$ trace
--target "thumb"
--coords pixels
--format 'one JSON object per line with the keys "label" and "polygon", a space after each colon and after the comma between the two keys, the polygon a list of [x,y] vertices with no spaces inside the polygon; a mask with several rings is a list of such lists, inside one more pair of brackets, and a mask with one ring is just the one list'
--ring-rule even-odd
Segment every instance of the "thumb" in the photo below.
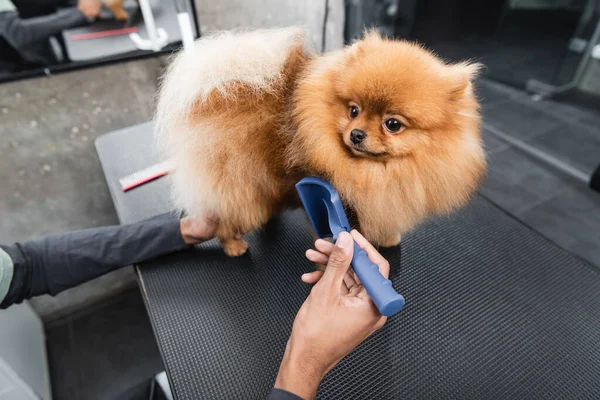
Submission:
{"label": "thumb", "polygon": [[344,276],[348,270],[353,256],[354,244],[352,237],[348,232],[341,232],[338,237],[334,247],[329,257],[328,263],[322,278],[321,277],[321,282],[326,285],[332,287],[340,287],[343,282]]}

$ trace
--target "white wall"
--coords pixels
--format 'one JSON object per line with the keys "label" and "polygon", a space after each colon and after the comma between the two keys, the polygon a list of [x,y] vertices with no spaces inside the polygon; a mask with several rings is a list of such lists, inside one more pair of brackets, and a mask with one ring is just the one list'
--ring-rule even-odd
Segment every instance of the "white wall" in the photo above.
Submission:
{"label": "white wall", "polygon": [[[258,28],[281,27],[298,24],[303,25],[310,31],[313,44],[318,51],[321,47],[323,26],[326,0],[224,0],[220,1],[208,0],[195,0],[196,8],[202,34],[216,30],[225,30],[241,28]],[[329,0],[329,6],[328,23],[326,29],[326,50],[336,49],[343,46],[344,10],[344,0]]]}

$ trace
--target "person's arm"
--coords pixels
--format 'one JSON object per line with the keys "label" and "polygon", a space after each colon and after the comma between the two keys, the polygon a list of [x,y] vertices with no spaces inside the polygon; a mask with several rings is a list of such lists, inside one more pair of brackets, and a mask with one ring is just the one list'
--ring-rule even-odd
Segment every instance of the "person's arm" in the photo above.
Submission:
{"label": "person's arm", "polygon": [[6,13],[1,20],[3,26],[1,30],[4,37],[14,48],[18,49],[26,46],[30,44],[58,34],[64,30],[86,24],[88,18],[93,17],[98,15],[101,9],[101,3],[97,0],[81,0],[77,7],[71,7],[60,10],[53,14],[32,18],[24,19],[20,18],[17,12]]}
{"label": "person's arm", "polygon": [[267,400],[303,400],[302,398],[292,393],[282,389],[277,388],[273,388],[270,392],[267,398]]}
{"label": "person's arm", "polygon": [[[164,214],[145,221],[129,225],[94,228],[45,237],[37,240],[0,246],[0,252],[7,254],[12,263],[12,277],[8,291],[4,299],[0,298],[0,308],[4,308],[35,296],[45,294],[55,295],[62,291],[121,267],[148,260],[169,253],[186,248],[190,245],[212,238],[217,225],[215,221],[208,218],[204,219],[179,218],[173,214]],[[4,267],[5,277],[11,272]],[[0,254],[0,262],[7,259]]]}
{"label": "person's arm", "polygon": [[367,254],[371,261],[377,265],[386,278],[389,274],[389,264],[362,235],[353,230],[352,235],[345,233],[340,234],[335,245],[319,239],[315,243],[317,251],[311,250],[307,251],[307,258],[313,262],[328,265],[324,272],[318,271],[303,275],[302,280],[307,283],[317,282],[296,316],[293,326],[270,399],[314,399],[319,385],[325,375],[344,357],[369,336],[385,324],[387,318],[380,314],[356,275],[349,269],[353,253],[353,239]]}

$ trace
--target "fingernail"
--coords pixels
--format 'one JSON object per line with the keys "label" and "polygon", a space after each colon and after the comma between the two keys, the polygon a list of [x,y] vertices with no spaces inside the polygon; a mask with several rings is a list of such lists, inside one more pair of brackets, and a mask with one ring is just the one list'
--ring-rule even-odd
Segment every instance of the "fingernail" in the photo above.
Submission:
{"label": "fingernail", "polygon": [[308,278],[310,275],[309,273],[305,273],[303,274],[302,274],[301,278],[304,279]]}
{"label": "fingernail", "polygon": [[350,235],[346,232],[341,232],[338,236],[338,238],[336,242],[337,247],[342,249],[350,247],[352,243],[352,239]]}

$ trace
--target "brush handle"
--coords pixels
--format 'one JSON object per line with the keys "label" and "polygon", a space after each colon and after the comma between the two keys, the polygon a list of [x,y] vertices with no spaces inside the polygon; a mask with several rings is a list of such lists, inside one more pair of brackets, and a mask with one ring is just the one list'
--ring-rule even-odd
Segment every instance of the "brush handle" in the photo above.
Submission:
{"label": "brush handle", "polygon": [[405,302],[404,297],[396,292],[392,286],[392,282],[384,277],[380,272],[378,266],[369,259],[367,253],[354,242],[354,253],[351,265],[369,295],[381,314],[387,317],[391,316],[401,310]]}

